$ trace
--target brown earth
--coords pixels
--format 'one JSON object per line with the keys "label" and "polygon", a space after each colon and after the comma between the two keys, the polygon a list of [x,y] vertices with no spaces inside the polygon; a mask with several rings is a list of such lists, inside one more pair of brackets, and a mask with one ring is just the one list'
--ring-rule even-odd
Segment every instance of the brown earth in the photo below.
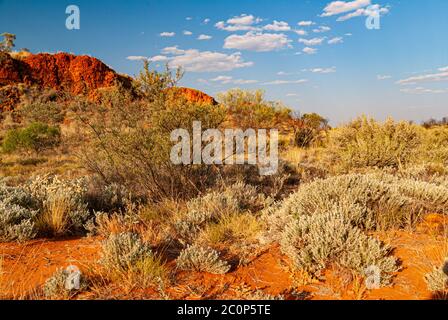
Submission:
{"label": "brown earth", "polygon": [[[165,294],[174,299],[253,299],[257,294],[282,295],[287,299],[352,300],[357,299],[380,300],[425,300],[434,298],[427,288],[424,277],[434,266],[440,264],[440,258],[446,254],[447,241],[436,230],[448,226],[446,217],[431,214],[423,225],[438,219],[439,223],[424,231],[407,232],[401,231],[376,235],[395,248],[394,255],[400,259],[402,270],[396,273],[392,286],[375,290],[367,290],[361,280],[334,268],[327,270],[320,280],[312,280],[307,275],[292,272],[287,259],[276,246],[268,248],[247,265],[234,268],[231,272],[225,275],[212,275],[204,273],[175,271],[173,260],[168,261],[168,266],[175,274],[173,284],[165,289]],[[25,244],[9,243],[0,244],[0,255],[3,261],[0,291],[8,298],[17,298],[24,297],[39,286],[59,268],[64,268],[71,264],[77,265],[84,271],[88,270],[100,257],[101,238],[81,238],[79,239],[51,240],[36,240]],[[122,291],[112,286],[100,294],[96,291],[84,293],[76,298],[161,299],[160,293],[156,289]]]}

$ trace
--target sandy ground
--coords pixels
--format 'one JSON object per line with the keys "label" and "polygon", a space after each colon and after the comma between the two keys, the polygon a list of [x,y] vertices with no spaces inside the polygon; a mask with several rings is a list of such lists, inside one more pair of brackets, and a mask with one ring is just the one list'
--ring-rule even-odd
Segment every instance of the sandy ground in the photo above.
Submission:
{"label": "sandy ground", "polygon": [[[213,275],[191,272],[179,272],[174,269],[174,261],[167,262],[174,273],[174,283],[164,289],[164,297],[154,289],[142,291],[129,289],[125,293],[116,288],[102,290],[101,294],[89,292],[74,297],[81,299],[101,298],[136,299],[208,299],[257,298],[260,293],[272,295],[282,294],[286,299],[351,299],[421,300],[433,298],[424,281],[424,275],[440,262],[447,253],[448,246],[445,232],[447,224],[446,219],[432,214],[415,232],[400,231],[377,235],[395,248],[394,254],[400,259],[402,268],[395,276],[392,286],[375,290],[366,290],[364,282],[336,269],[327,270],[320,280],[312,280],[305,275],[291,272],[286,259],[277,247],[269,247],[247,266],[235,267],[227,275]],[[100,258],[101,238],[77,238],[58,240],[36,240],[22,244],[12,243],[0,243],[0,255],[2,259],[0,291],[4,298],[23,298],[45,282],[57,269],[73,265],[79,266],[81,270],[86,271]]]}

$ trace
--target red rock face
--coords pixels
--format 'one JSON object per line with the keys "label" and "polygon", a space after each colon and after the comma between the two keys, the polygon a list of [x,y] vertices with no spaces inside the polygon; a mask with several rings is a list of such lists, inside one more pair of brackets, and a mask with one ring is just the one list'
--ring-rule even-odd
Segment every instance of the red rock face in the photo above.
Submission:
{"label": "red rock face", "polygon": [[8,54],[4,53],[0,53],[0,87],[7,85],[18,83],[22,82],[22,74],[24,67],[20,61],[14,59]]}
{"label": "red rock face", "polygon": [[70,92],[75,95],[83,94],[88,95],[93,91],[99,88],[110,87],[114,85],[118,82],[128,84],[130,80],[117,74],[98,59],[87,56],[76,56],[64,53],[52,54],[42,54],[32,55],[24,59],[23,62],[27,67],[27,71],[23,78],[23,82],[27,84],[36,84],[48,88]]}
{"label": "red rock face", "polygon": [[[27,86],[37,86],[41,88],[52,89],[66,92],[76,95],[84,95],[94,100],[98,93],[98,89],[112,87],[119,82],[123,87],[131,89],[131,80],[129,77],[121,76],[98,59],[88,56],[77,56],[65,53],[49,54],[43,54],[30,55],[22,59],[14,59],[8,54],[4,53],[0,53],[0,103],[0,111],[14,109],[14,105],[19,102],[15,94],[13,98],[11,89],[5,90],[7,86],[15,86],[21,83]],[[176,88],[176,93],[185,97],[190,101],[195,102],[217,104],[213,98],[197,90],[185,88]]]}
{"label": "red rock face", "polygon": [[216,105],[218,104],[214,98],[198,90],[193,89],[189,88],[177,87],[178,88],[173,88],[170,90],[176,90],[174,91],[176,95],[180,95],[184,97],[189,101],[195,103],[205,103],[209,104]]}

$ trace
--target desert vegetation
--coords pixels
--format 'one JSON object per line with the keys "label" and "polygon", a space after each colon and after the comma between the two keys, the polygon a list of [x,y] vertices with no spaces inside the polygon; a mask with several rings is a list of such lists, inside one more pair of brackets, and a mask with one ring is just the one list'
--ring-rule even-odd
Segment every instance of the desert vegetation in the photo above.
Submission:
{"label": "desert vegetation", "polygon": [[[207,101],[194,101],[176,91],[183,70],[154,71],[147,62],[130,87],[118,83],[114,86],[97,90],[94,98],[32,86],[26,89],[15,109],[1,112],[0,211],[0,240],[5,246],[0,248],[0,279],[6,278],[4,248],[44,240],[81,239],[95,243],[98,254],[94,260],[79,265],[83,273],[80,290],[68,291],[64,285],[67,277],[66,264],[58,265],[51,277],[19,292],[10,287],[4,279],[0,281],[1,296],[5,298],[73,299],[78,298],[140,298],[165,299],[198,296],[202,298],[275,299],[306,297],[307,284],[329,283],[330,273],[343,274],[353,298],[366,298],[370,291],[394,288],[396,279],[407,267],[399,256],[394,236],[402,234],[426,237],[438,243],[446,242],[448,205],[448,128],[445,121],[431,121],[422,125],[389,119],[383,122],[364,116],[332,129],[327,119],[315,114],[295,114],[282,103],[267,101],[262,91],[251,92],[235,89]],[[212,128],[278,128],[280,132],[280,168],[274,176],[260,176],[255,165],[175,165],[170,161],[171,131],[178,128],[192,129],[192,121],[201,121],[203,131]],[[276,292],[242,283],[229,289],[223,284],[231,275],[247,268],[274,251],[282,271],[289,284]],[[446,264],[433,266],[420,276],[433,298],[447,297],[447,275]],[[441,223],[429,232],[420,230],[429,214],[436,215]],[[373,268],[379,274],[375,288],[367,288],[368,270]],[[211,288],[201,288],[193,278],[202,276],[213,278]],[[7,36],[1,51],[10,51],[12,36]]]}

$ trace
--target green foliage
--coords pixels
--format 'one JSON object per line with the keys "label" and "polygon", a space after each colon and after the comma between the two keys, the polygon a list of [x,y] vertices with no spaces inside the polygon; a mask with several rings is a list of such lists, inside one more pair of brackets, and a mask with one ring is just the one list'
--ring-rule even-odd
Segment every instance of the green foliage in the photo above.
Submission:
{"label": "green foliage", "polygon": [[375,121],[364,116],[355,120],[347,125],[330,131],[329,144],[328,151],[332,157],[342,169],[347,171],[351,169],[370,167],[384,168],[387,167],[397,168],[402,165],[410,163],[416,158],[418,149],[421,143],[420,128],[416,125],[411,124],[407,122],[401,122],[397,123],[390,119],[382,123]]}
{"label": "green foliage", "polygon": [[337,211],[344,214],[355,225],[366,230],[397,228],[403,227],[410,223],[416,222],[421,211],[447,212],[448,204],[448,191],[446,187],[431,183],[407,179],[402,179],[386,174],[352,174],[315,181],[304,185],[295,193],[285,200],[279,209],[281,215],[290,215],[297,217],[332,211]]}
{"label": "green foliage", "polygon": [[174,225],[178,235],[183,242],[189,243],[193,243],[196,239],[198,233],[205,228],[207,224],[217,221],[222,218],[230,215],[242,213],[245,211],[257,211],[266,206],[269,201],[263,195],[258,193],[255,187],[247,185],[241,182],[239,182],[230,186],[214,191],[208,193],[203,196],[190,200],[187,204],[187,210]]}
{"label": "green foliage", "polygon": [[59,145],[61,140],[61,135],[59,127],[53,127],[43,123],[35,122],[22,129],[12,129],[7,132],[2,144],[2,148],[3,152],[10,153],[18,151],[33,151],[37,154],[41,152],[55,147]]}
{"label": "green foliage", "polygon": [[169,70],[163,73],[152,71],[146,68],[135,82],[144,98],[132,99],[122,90],[118,90],[112,93],[102,107],[97,108],[98,112],[88,119],[84,119],[92,142],[85,149],[83,158],[85,166],[90,170],[95,173],[108,184],[116,183],[126,186],[134,195],[145,196],[154,200],[169,197],[175,198],[193,196],[208,187],[216,176],[216,171],[209,166],[202,165],[192,166],[175,166],[170,160],[170,154],[173,144],[170,137],[172,130],[182,128],[192,131],[193,121],[201,121],[203,130],[219,127],[224,119],[224,109],[206,104],[188,102],[185,98],[179,97],[170,89],[179,80],[172,76]]}
{"label": "green foliage", "polygon": [[191,270],[201,272],[205,272],[213,274],[223,274],[227,273],[230,269],[230,265],[226,262],[220,259],[218,252],[210,248],[206,248],[194,245],[192,245],[183,250],[180,254],[176,261],[178,268],[182,270]]}
{"label": "green foliage", "polygon": [[22,118],[27,121],[33,123],[44,123],[53,125],[61,123],[64,119],[64,113],[59,103],[53,102],[32,102],[24,105],[19,109],[19,113]]}
{"label": "green foliage", "polygon": [[63,180],[56,176],[37,176],[28,182],[25,187],[27,191],[31,195],[39,210],[39,214],[36,217],[36,226],[40,234],[62,235],[67,234],[76,234],[84,232],[84,225],[90,217],[90,213],[87,207],[87,183],[86,179]]}
{"label": "green foliage", "polygon": [[314,144],[318,143],[317,139],[321,137],[322,132],[329,129],[328,120],[319,115],[315,113],[311,113],[309,114],[303,114],[302,116],[294,118],[290,122],[294,132],[294,144],[299,147],[303,148],[307,148]]}
{"label": "green foliage", "polygon": [[18,187],[9,187],[2,183],[0,183],[0,241],[24,241],[34,238],[36,234],[34,219],[38,213],[37,207],[33,198],[25,189]]}
{"label": "green foliage", "polygon": [[67,270],[62,269],[58,269],[51,277],[47,279],[42,288],[43,293],[46,299],[59,299],[63,298],[66,299],[75,294],[87,288],[87,282],[85,278],[81,274],[80,281],[80,288],[76,290],[77,289],[70,290],[66,288],[66,282],[70,274]]}
{"label": "green foliage", "polygon": [[435,268],[430,272],[425,275],[425,280],[427,284],[429,290],[436,293],[438,292],[442,292],[447,291],[448,293],[448,260],[446,260],[444,266]]}
{"label": "green foliage", "polygon": [[138,262],[140,262],[153,255],[152,251],[149,245],[143,242],[138,234],[132,233],[122,233],[110,235],[108,239],[103,242],[102,249],[102,254],[100,263],[104,268],[110,272],[125,272],[131,269]]}
{"label": "green foliage", "polygon": [[266,129],[279,127],[278,126],[291,118],[291,110],[277,102],[265,101],[264,92],[259,90],[252,92],[239,89],[233,89],[218,96],[218,100],[226,107],[227,111],[231,118],[230,120],[238,127],[242,129],[253,128],[253,129],[262,128]]}
{"label": "green foliage", "polygon": [[301,216],[294,222],[286,227],[282,235],[281,244],[282,251],[290,257],[296,267],[315,274],[334,263],[340,266],[354,271],[361,275],[365,273],[366,269],[373,266],[381,271],[380,280],[383,285],[390,284],[391,273],[398,271],[397,259],[390,255],[391,251],[389,247],[384,245],[379,241],[363,233],[359,228],[352,226],[349,219],[345,218],[345,214],[338,212],[325,212],[309,216],[305,215]]}

